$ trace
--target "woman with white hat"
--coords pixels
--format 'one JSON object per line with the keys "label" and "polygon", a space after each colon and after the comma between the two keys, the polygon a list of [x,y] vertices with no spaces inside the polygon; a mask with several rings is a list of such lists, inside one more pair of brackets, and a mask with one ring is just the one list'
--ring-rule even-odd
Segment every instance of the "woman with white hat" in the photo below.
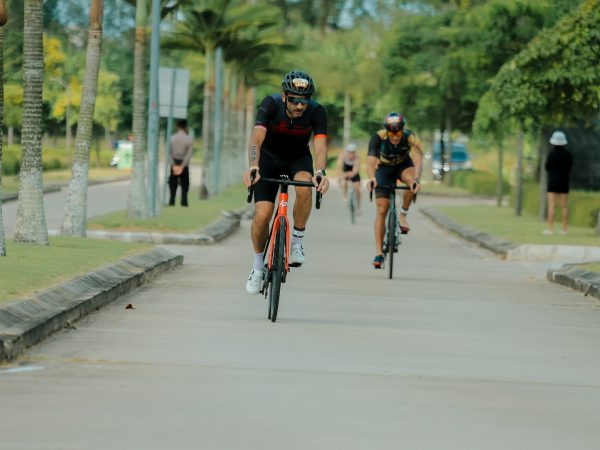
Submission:
{"label": "woman with white hat", "polygon": [[556,129],[552,135],[549,141],[553,146],[546,160],[545,169],[548,173],[547,194],[547,228],[543,234],[553,234],[554,230],[554,224],[555,208],[557,201],[560,205],[562,214],[562,228],[559,233],[566,234],[568,226],[568,206],[569,176],[572,166],[572,158],[571,154],[566,148],[567,140],[564,132]]}

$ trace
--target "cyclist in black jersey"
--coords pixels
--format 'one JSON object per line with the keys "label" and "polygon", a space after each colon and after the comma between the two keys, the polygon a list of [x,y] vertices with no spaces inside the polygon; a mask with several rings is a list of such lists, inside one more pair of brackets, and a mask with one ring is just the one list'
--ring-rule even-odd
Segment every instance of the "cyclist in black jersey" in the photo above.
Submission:
{"label": "cyclist in black jersey", "polygon": [[352,188],[355,192],[357,214],[360,214],[360,203],[361,199],[360,184],[360,161],[356,145],[353,143],[349,143],[343,152],[339,155],[337,163],[340,183],[342,186],[343,195],[345,203],[347,203],[348,197],[348,186],[349,182],[352,183]]}
{"label": "cyclist in black jersey", "polygon": [[[398,179],[410,187],[404,194],[399,220],[401,231],[404,235],[410,230],[406,218],[413,195],[419,191],[420,187],[419,178],[422,172],[422,152],[421,145],[412,131],[405,128],[405,118],[396,112],[392,112],[386,116],[383,124],[384,128],[373,135],[369,143],[367,162],[367,173],[371,181],[368,185],[370,190],[378,185],[396,185]],[[390,205],[389,201],[390,193],[383,190],[375,190],[377,211],[375,222],[375,240],[377,253],[373,261],[373,266],[381,269],[383,262],[383,253],[382,249],[385,230],[385,219]]]}
{"label": "cyclist in black jersey", "polygon": [[[286,74],[282,80],[282,92],[268,96],[263,99],[258,110],[249,148],[249,169],[244,175],[244,181],[247,187],[260,181],[261,176],[268,178],[277,178],[285,173],[290,179],[300,181],[312,181],[319,192],[324,193],[328,190],[329,184],[325,170],[327,162],[327,118],[325,108],[311,98],[314,92],[314,83],[311,77],[304,72],[295,70]],[[270,220],[273,214],[278,185],[271,183],[259,183],[254,188],[255,214],[252,224],[251,233],[255,256],[252,270],[246,285],[246,290],[253,295],[259,293],[264,270],[264,249],[268,236]],[[312,189],[305,187],[295,187],[296,198],[293,210],[294,225],[292,231],[290,265],[299,266],[305,262],[302,240],[312,204]],[[317,172],[313,172],[313,159],[308,146],[312,134]],[[255,180],[251,179],[252,170],[256,173]],[[318,184],[316,175],[321,176]]]}

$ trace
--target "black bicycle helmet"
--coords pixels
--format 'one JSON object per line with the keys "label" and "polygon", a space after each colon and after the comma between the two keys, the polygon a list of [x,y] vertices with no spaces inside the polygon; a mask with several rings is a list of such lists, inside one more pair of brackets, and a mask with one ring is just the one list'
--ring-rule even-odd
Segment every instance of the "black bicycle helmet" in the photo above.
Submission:
{"label": "black bicycle helmet", "polygon": [[390,112],[385,118],[383,124],[384,128],[388,131],[395,132],[402,130],[404,128],[406,121],[403,115],[399,114],[395,112]]}
{"label": "black bicycle helmet", "polygon": [[291,94],[306,96],[311,96],[314,92],[314,83],[311,77],[307,73],[293,69],[292,71],[284,75],[281,83],[283,92]]}

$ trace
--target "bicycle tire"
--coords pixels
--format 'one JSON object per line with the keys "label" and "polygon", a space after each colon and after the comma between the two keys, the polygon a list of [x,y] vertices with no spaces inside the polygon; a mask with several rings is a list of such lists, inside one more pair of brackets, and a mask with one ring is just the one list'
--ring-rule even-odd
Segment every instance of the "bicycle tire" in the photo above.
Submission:
{"label": "bicycle tire", "polygon": [[349,197],[348,199],[350,212],[351,224],[355,224],[356,223],[355,216],[355,195],[353,190],[353,186],[351,186],[351,190],[352,189],[349,193]]}
{"label": "bicycle tire", "polygon": [[284,220],[280,220],[279,226],[274,245],[272,272],[272,278],[269,299],[269,303],[270,307],[269,311],[270,321],[275,322],[277,318],[281,285],[283,281],[286,268],[285,266],[286,244],[286,224]]}
{"label": "bicycle tire", "polygon": [[395,208],[390,208],[388,222],[388,240],[387,244],[388,246],[388,263],[389,279],[393,279],[393,262],[394,248],[396,244],[396,219],[397,221]]}

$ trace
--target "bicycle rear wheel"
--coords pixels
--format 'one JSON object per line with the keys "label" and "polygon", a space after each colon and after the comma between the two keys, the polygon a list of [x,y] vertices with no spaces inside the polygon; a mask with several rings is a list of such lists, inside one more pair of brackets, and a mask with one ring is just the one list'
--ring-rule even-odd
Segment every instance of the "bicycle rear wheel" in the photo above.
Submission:
{"label": "bicycle rear wheel", "polygon": [[277,317],[281,284],[284,278],[286,267],[285,268],[286,248],[286,224],[284,220],[280,220],[278,229],[274,244],[273,263],[271,273],[272,278],[269,296],[269,317],[272,322],[275,322]]}
{"label": "bicycle rear wheel", "polygon": [[351,190],[350,190],[348,199],[350,212],[351,224],[355,224],[355,194],[353,188],[355,187],[351,186]]}
{"label": "bicycle rear wheel", "polygon": [[396,226],[397,228],[396,219],[397,221],[395,209],[391,207],[388,213],[388,231],[387,229],[388,237],[387,244],[388,246],[387,251],[388,261],[389,279],[392,279],[393,275],[393,263],[394,249],[396,245]]}

